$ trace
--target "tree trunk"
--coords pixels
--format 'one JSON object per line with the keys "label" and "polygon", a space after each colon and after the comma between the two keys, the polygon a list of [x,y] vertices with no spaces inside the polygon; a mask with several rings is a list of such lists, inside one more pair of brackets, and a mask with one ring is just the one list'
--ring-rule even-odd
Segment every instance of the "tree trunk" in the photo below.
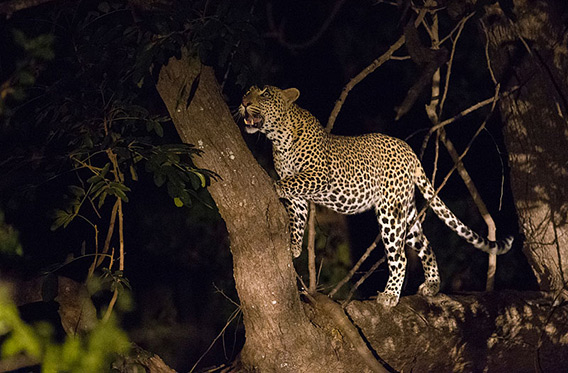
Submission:
{"label": "tree trunk", "polygon": [[275,194],[271,179],[255,160],[245,144],[220,91],[212,69],[202,65],[185,53],[180,60],[173,58],[161,69],[157,88],[171,116],[182,141],[194,144],[203,150],[203,155],[195,159],[196,166],[211,170],[219,174],[221,178],[208,188],[227,227],[233,259],[234,275],[246,332],[246,341],[240,356],[245,369],[253,371],[312,372],[365,371],[364,365],[350,352],[351,358],[346,353],[332,347],[331,339],[311,323],[304,312],[296,285],[296,278],[289,247],[288,216]]}
{"label": "tree trunk", "polygon": [[525,237],[524,251],[543,291],[551,291],[556,294],[566,288],[568,272],[568,76],[568,37],[563,20],[567,13],[564,1],[544,1],[514,0],[512,14],[505,15],[499,4],[489,5],[483,18],[486,28],[491,62],[498,80],[505,87],[521,86],[519,92],[504,98],[499,104],[505,127],[505,140],[508,151],[511,170],[511,183],[521,230]]}

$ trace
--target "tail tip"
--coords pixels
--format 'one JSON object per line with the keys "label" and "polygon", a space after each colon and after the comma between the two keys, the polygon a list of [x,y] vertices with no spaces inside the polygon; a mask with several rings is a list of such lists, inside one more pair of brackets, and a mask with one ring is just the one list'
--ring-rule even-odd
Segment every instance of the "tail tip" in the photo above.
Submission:
{"label": "tail tip", "polygon": [[500,250],[499,254],[503,254],[507,252],[511,249],[513,241],[514,241],[514,236],[509,236],[502,240],[503,247],[502,245],[502,250]]}

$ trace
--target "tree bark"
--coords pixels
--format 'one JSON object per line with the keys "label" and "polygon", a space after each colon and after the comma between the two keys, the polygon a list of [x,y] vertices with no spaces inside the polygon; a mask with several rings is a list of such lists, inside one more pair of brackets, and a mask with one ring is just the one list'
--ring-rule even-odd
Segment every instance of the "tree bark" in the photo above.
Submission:
{"label": "tree bark", "polygon": [[505,127],[504,132],[511,170],[510,177],[521,230],[525,237],[524,251],[537,278],[541,290],[557,293],[566,288],[568,277],[568,75],[568,38],[563,21],[567,13],[565,2],[516,0],[507,16],[498,4],[487,6],[483,21],[485,25],[491,63],[498,81],[505,87],[520,86],[518,94],[508,96],[500,101],[500,108]]}
{"label": "tree bark", "polygon": [[568,307],[554,308],[551,300],[536,292],[488,292],[457,296],[440,295],[429,298],[416,295],[404,297],[393,311],[388,311],[374,302],[352,302],[346,308],[347,313],[364,335],[374,350],[397,371],[416,372],[565,372],[568,365],[568,328],[566,324]]}
{"label": "tree bark", "polygon": [[185,52],[180,60],[173,58],[160,71],[157,88],[170,114],[183,142],[194,144],[202,150],[203,155],[195,159],[196,166],[211,170],[220,175],[220,180],[216,181],[208,188],[227,227],[233,259],[234,275],[246,332],[246,341],[240,356],[244,369],[251,371],[310,372],[348,371],[352,369],[363,372],[367,368],[353,355],[342,350],[347,344],[334,348],[329,337],[312,324],[304,312],[296,285],[296,278],[289,247],[288,216],[275,194],[272,181],[250,153],[235,122],[222,96],[212,68],[202,65]]}

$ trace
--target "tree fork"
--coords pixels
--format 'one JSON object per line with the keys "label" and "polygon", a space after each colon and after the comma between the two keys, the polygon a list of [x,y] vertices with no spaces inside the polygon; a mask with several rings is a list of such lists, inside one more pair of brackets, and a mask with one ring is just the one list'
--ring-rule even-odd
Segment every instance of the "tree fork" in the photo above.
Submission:
{"label": "tree fork", "polygon": [[355,368],[362,364],[357,358],[344,354],[333,348],[329,337],[311,323],[305,313],[297,290],[295,273],[289,248],[288,216],[274,191],[272,180],[256,161],[245,144],[220,91],[212,68],[205,66],[184,52],[180,60],[173,58],[160,71],[157,88],[169,112],[183,142],[195,144],[204,153],[194,161],[198,167],[213,170],[221,177],[208,188],[227,227],[233,258],[234,276],[241,306],[246,333],[246,341],[241,354],[241,360],[246,370],[266,371],[315,372],[342,371]]}

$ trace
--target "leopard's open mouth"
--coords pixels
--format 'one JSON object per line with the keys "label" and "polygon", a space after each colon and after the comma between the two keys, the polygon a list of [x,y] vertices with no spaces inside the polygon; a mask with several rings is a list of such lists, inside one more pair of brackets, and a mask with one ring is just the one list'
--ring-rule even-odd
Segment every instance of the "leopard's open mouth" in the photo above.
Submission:
{"label": "leopard's open mouth", "polygon": [[244,122],[245,124],[245,129],[247,133],[254,133],[260,130],[262,127],[264,120],[263,116],[259,114],[255,113],[249,113],[248,110],[245,110]]}

